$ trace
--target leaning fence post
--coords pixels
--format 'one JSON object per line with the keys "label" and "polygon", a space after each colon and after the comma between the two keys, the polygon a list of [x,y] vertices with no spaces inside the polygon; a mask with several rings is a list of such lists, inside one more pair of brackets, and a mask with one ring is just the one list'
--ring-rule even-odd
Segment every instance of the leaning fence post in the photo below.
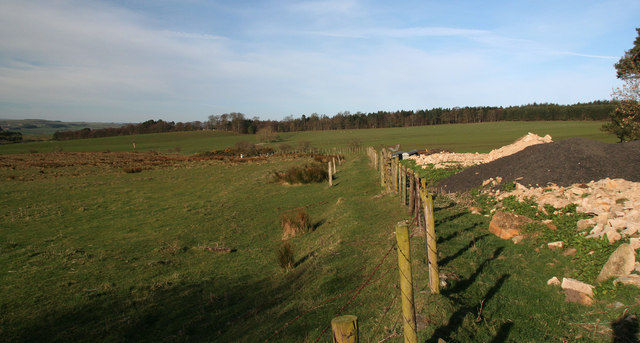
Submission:
{"label": "leaning fence post", "polygon": [[343,315],[345,316],[336,317],[331,320],[331,324],[333,335],[332,334],[333,343],[358,343],[359,339],[358,334],[358,324],[357,317],[352,315]]}
{"label": "leaning fence post", "polygon": [[433,209],[433,200],[431,194],[427,195],[427,191],[423,189],[421,196],[424,208],[425,224],[426,230],[425,235],[427,250],[429,273],[429,287],[432,294],[439,294],[439,270],[437,260],[437,251],[435,229],[435,223]]}
{"label": "leaning fence post", "polygon": [[413,290],[410,250],[409,237],[409,233],[407,225],[404,221],[396,225],[396,236],[398,247],[398,257],[400,280],[400,287],[402,303],[402,310],[404,334],[404,343],[417,343],[416,321]]}

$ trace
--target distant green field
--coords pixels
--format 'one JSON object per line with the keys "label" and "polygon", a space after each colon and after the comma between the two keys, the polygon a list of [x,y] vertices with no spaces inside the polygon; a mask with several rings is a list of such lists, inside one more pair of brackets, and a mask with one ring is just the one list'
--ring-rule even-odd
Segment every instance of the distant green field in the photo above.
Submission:
{"label": "distant green field", "polygon": [[[400,128],[297,132],[280,134],[281,142],[267,144],[276,148],[282,144],[288,144],[295,148],[302,142],[309,142],[312,147],[323,149],[346,147],[357,142],[363,146],[400,145],[403,150],[434,148],[444,148],[459,152],[487,152],[493,149],[510,143],[529,132],[541,135],[550,134],[555,141],[578,136],[606,142],[616,142],[615,136],[603,133],[599,129],[603,123],[590,121],[557,121],[555,122],[508,122],[444,125]],[[55,142],[35,142],[0,146],[0,154],[58,151],[133,151],[133,141],[136,146],[135,151],[145,151],[154,150],[160,152],[179,151],[185,154],[191,154],[203,151],[230,147],[241,141],[256,142],[256,135],[240,135],[226,132],[204,131],[196,131],[101,138]]]}

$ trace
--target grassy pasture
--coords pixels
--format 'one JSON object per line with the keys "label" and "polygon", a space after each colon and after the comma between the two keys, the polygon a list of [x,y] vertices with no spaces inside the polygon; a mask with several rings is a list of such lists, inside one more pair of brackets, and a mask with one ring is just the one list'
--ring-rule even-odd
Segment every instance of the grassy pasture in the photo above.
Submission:
{"label": "grassy pasture", "polygon": [[[309,142],[314,148],[327,149],[338,147],[348,147],[354,140],[365,146],[394,145],[399,143],[404,150],[441,147],[458,152],[486,152],[509,143],[530,132],[540,135],[550,134],[556,140],[579,136],[607,142],[616,142],[615,136],[598,131],[603,123],[590,121],[557,121],[553,122],[508,122],[465,124],[379,129],[322,131],[281,133],[281,142],[266,144],[275,147],[281,144],[289,144],[295,148],[302,142]],[[205,131],[197,131],[113,137],[81,140],[36,142],[0,146],[0,154],[27,153],[31,151],[45,152],[54,151],[133,151],[133,142],[137,143],[135,151],[155,151],[161,152],[176,151],[177,147],[181,153],[190,154],[207,150],[221,150],[243,140],[257,144],[255,135],[239,135],[225,132]]]}
{"label": "grassy pasture", "polygon": [[[123,172],[124,163],[108,153],[98,153],[90,164],[83,158],[65,161],[71,154],[27,154],[24,161],[0,156],[0,332],[0,341],[131,341],[314,342],[332,318],[370,276],[370,282],[344,310],[360,318],[361,342],[402,342],[399,301],[395,249],[384,259],[394,240],[394,224],[407,216],[397,197],[380,191],[378,176],[362,156],[348,155],[331,189],[325,183],[290,186],[270,182],[270,172],[304,164],[309,160],[283,157],[238,164],[168,158],[136,173]],[[449,342],[513,342],[611,341],[612,323],[624,313],[639,313],[639,290],[626,286],[599,298],[593,308],[567,303],[559,289],[545,285],[549,277],[570,275],[574,267],[573,257],[538,247],[534,241],[516,245],[487,234],[488,219],[444,198],[437,198],[435,214],[441,272],[449,276],[449,284],[440,295],[429,295],[422,237],[412,239],[420,342],[436,342],[439,336]],[[426,144],[473,152],[471,137],[461,136],[458,141],[429,127],[354,131],[352,135],[338,132],[298,133],[283,137],[290,142],[310,140],[315,147],[348,144],[357,132],[363,144],[416,144],[422,136]],[[504,128],[507,132],[490,135],[486,124],[432,127],[475,135],[486,151],[512,141],[529,131],[558,137],[583,136],[607,140],[593,123],[558,122],[554,123],[512,123]],[[296,267],[287,274],[278,266],[276,252],[281,243],[280,213],[303,206],[309,213],[314,231],[293,239]],[[187,153],[232,145],[235,140],[246,140],[246,136],[204,132],[185,134],[181,152]],[[173,134],[144,135],[148,143],[135,143],[159,151],[175,147]],[[83,148],[103,151],[120,139],[124,147],[130,137],[113,137],[99,147],[88,141],[70,141],[64,151]],[[237,250],[230,253],[210,252],[200,247],[229,247]],[[138,154],[152,160],[161,158],[153,154]],[[331,340],[325,333],[320,342]],[[623,306],[611,306],[618,300]]]}

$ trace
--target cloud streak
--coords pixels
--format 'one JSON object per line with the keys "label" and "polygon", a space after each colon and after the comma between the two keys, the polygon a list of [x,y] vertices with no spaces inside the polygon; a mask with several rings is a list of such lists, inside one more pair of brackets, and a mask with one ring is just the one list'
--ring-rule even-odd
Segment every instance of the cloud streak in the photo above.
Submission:
{"label": "cloud streak", "polygon": [[[563,103],[607,98],[616,78],[610,67],[613,57],[601,52],[544,41],[519,31],[505,35],[509,28],[466,25],[454,22],[449,25],[412,23],[383,26],[375,8],[356,1],[288,2],[267,12],[232,8],[228,13],[221,10],[203,15],[207,21],[189,28],[161,20],[147,13],[94,0],[78,1],[28,1],[6,0],[0,17],[0,117],[44,117],[52,119],[77,120],[128,121],[143,121],[151,117],[172,120],[203,120],[210,114],[238,111],[268,119],[313,112],[333,114],[343,110],[368,111],[473,105],[498,105],[552,101]],[[575,82],[571,92],[564,89]]]}

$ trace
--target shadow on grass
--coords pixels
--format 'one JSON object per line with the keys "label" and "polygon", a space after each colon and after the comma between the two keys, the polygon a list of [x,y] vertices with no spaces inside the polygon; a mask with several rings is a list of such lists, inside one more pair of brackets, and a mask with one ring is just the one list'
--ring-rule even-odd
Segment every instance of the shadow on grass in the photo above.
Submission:
{"label": "shadow on grass", "polygon": [[470,226],[461,230],[459,230],[445,237],[438,237],[437,240],[437,244],[441,244],[446,242],[458,236],[463,233],[471,231],[471,230],[476,228],[479,224],[475,224],[472,226]]}
{"label": "shadow on grass", "polygon": [[[131,294],[116,294],[107,292],[101,295],[97,294],[76,308],[50,312],[33,319],[33,323],[24,330],[7,339],[20,342],[68,341],[73,342],[105,341],[134,342],[190,341],[195,342],[249,342],[262,341],[271,335],[287,321],[303,311],[296,306],[281,307],[283,302],[295,295],[295,286],[304,274],[303,270],[293,272],[277,281],[265,279],[245,283],[242,276],[235,280],[212,279],[193,284],[178,284],[156,289],[147,289],[148,295],[138,300]],[[309,332],[318,328],[317,318],[302,320],[278,335],[273,341],[303,341]],[[309,317],[314,318],[313,312]]]}
{"label": "shadow on grass", "polygon": [[477,278],[484,270],[489,263],[497,258],[501,254],[504,249],[503,247],[498,247],[494,252],[492,256],[483,261],[473,274],[469,277],[463,280],[456,283],[454,287],[446,289],[441,292],[444,295],[448,297],[454,294],[460,293],[466,290],[474,283]]}
{"label": "shadow on grass", "polygon": [[632,315],[626,316],[623,315],[622,317],[615,321],[611,323],[611,327],[613,331],[613,343],[636,343],[640,342],[638,339],[639,327],[638,319],[636,315]]}
{"label": "shadow on grass", "polygon": [[[457,331],[462,325],[465,319],[469,314],[473,314],[479,317],[479,313],[473,313],[478,310],[475,304],[473,305],[467,305],[463,306],[451,315],[447,325],[437,328],[432,336],[426,343],[436,343],[441,338],[446,341],[450,341],[453,333]],[[483,302],[484,306],[495,296],[502,287],[504,283],[510,276],[510,274],[504,274],[497,281],[487,292],[481,299],[478,299],[477,303]],[[504,333],[499,332],[504,338],[501,342],[507,339],[508,331]],[[510,325],[509,328],[503,330],[510,330]]]}
{"label": "shadow on grass", "polygon": [[322,219],[312,225],[312,231],[314,231],[316,230],[326,222],[326,219]]}
{"label": "shadow on grass", "polygon": [[512,322],[506,322],[501,325],[496,335],[492,341],[490,342],[493,343],[502,343],[506,342],[509,334],[512,328],[514,323]]}
{"label": "shadow on grass", "polygon": [[435,225],[438,226],[444,223],[452,221],[456,219],[464,216],[468,214],[467,212],[459,212],[457,213],[444,218],[441,218],[435,221]]}
{"label": "shadow on grass", "polygon": [[483,234],[481,235],[476,237],[471,240],[467,245],[460,249],[455,253],[451,255],[446,257],[439,261],[439,266],[445,266],[452,261],[459,257],[467,251],[472,247],[479,241],[489,236],[489,234]]}

